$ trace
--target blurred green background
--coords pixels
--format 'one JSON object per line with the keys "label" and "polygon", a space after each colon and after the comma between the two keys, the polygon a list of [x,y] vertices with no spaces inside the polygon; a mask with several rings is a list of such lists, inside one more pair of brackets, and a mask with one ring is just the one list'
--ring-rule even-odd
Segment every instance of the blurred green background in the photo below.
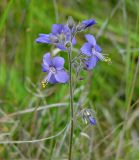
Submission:
{"label": "blurred green background", "polygon": [[[93,34],[97,37],[97,42],[103,49],[103,53],[108,54],[112,60],[111,66],[101,61],[93,71],[81,73],[85,80],[79,81],[75,90],[75,103],[79,103],[84,107],[89,107],[96,111],[97,125],[93,126],[86,125],[82,122],[81,117],[77,117],[74,128],[73,153],[73,160],[139,160],[139,154],[139,85],[138,80],[139,76],[138,71],[139,41],[139,0],[72,0],[68,1],[62,0],[1,0],[0,3],[0,142],[4,142],[11,140],[33,140],[53,136],[52,139],[35,143],[4,144],[0,144],[0,160],[63,160],[67,160],[68,150],[69,128],[69,103],[68,85],[48,85],[45,90],[41,89],[40,82],[46,74],[41,72],[41,65],[43,54],[49,51],[53,51],[54,47],[43,44],[36,44],[35,41],[39,33],[50,33],[52,24],[57,23],[66,23],[68,16],[72,16],[77,22],[87,19],[94,18],[98,23],[85,32]],[[76,37],[78,42],[76,46],[78,50],[85,41],[83,32]],[[60,55],[67,59],[66,53],[60,51]],[[68,67],[66,59],[65,67]],[[75,105],[75,110],[77,109],[77,105]]]}

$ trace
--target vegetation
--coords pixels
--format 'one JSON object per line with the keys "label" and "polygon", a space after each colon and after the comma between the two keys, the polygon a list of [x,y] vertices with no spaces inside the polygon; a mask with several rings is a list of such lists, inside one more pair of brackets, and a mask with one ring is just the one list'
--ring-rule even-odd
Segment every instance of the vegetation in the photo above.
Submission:
{"label": "vegetation", "polygon": [[[39,160],[67,160],[69,141],[69,97],[67,84],[48,85],[46,89],[40,88],[40,83],[45,74],[41,70],[41,65],[43,54],[51,50],[52,52],[54,48],[48,45],[39,45],[34,42],[39,33],[49,33],[53,23],[64,23],[69,15],[77,21],[93,18],[97,21],[96,25],[89,29],[89,33],[93,33],[97,38],[97,42],[103,48],[103,53],[108,54],[112,58],[112,65],[100,62],[94,70],[86,74],[82,73],[83,80],[79,81],[75,93],[74,101],[76,110],[80,103],[84,107],[92,108],[96,112],[97,126],[85,125],[82,121],[82,117],[77,116],[74,128],[73,153],[73,160],[138,160],[139,158],[139,101],[139,85],[138,81],[139,75],[139,44],[139,0],[111,0],[107,1],[95,0],[79,0],[75,1],[53,0],[19,0],[0,1],[0,98],[0,160],[24,160],[28,159]],[[82,33],[77,38],[79,43],[77,45],[79,49],[85,41]],[[63,52],[59,52],[67,60],[68,56]]]}

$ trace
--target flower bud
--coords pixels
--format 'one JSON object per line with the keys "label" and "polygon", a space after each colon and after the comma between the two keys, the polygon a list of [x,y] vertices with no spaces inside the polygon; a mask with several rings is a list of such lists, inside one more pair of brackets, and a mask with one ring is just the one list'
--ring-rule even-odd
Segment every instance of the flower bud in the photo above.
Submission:
{"label": "flower bud", "polygon": [[70,16],[69,16],[67,24],[68,24],[68,26],[70,29],[71,30],[74,28],[75,24],[75,23],[72,17]]}
{"label": "flower bud", "polygon": [[71,48],[72,46],[72,44],[69,40],[67,43],[66,41],[65,47],[67,48]]}
{"label": "flower bud", "polygon": [[81,23],[82,24],[79,24],[76,28],[77,32],[80,32],[84,30],[85,29],[85,25]]}
{"label": "flower bud", "polygon": [[96,125],[96,122],[93,111],[92,111],[89,109],[85,109],[84,108],[83,113],[82,117],[83,115],[83,120],[85,123],[86,124]]}

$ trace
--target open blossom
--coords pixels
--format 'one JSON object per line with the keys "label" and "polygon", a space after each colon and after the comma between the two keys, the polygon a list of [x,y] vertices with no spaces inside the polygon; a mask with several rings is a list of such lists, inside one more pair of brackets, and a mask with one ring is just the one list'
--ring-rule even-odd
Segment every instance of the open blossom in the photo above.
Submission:
{"label": "open blossom", "polygon": [[85,37],[88,42],[83,45],[80,50],[81,50],[82,53],[88,57],[85,62],[85,66],[87,70],[90,70],[94,68],[99,60],[105,61],[106,62],[110,62],[110,59],[109,58],[104,56],[101,52],[102,50],[99,45],[97,45],[95,37],[92,35],[88,34],[86,35],[85,36]]}
{"label": "open blossom", "polygon": [[[71,32],[68,26],[67,25],[57,24],[53,24],[52,29],[52,33],[48,34],[39,34],[39,36],[36,40],[36,42],[40,43],[55,44],[57,48],[61,49],[62,50],[66,50],[66,47],[65,46],[67,42],[71,41],[71,36],[72,38]],[[72,39],[72,45],[75,45],[76,44],[76,40],[74,36]]]}
{"label": "open blossom", "polygon": [[44,84],[49,82],[49,83],[53,84],[58,83],[66,83],[69,79],[69,75],[67,73],[64,69],[64,58],[60,57],[61,56],[57,56],[53,58],[52,58],[50,53],[46,53],[43,58],[42,69],[43,72],[47,72],[47,75],[42,82],[42,86],[44,86],[45,88]]}

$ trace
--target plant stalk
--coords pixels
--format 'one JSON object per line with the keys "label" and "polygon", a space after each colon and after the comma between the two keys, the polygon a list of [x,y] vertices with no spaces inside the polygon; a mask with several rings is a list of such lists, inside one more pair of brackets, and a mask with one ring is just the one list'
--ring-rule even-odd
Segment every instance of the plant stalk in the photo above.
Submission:
{"label": "plant stalk", "polygon": [[72,85],[73,87],[72,76],[72,57],[71,46],[68,51],[68,56],[69,70],[69,77],[70,75],[69,81],[69,85],[70,99],[70,113],[71,119],[70,117],[71,123],[70,135],[69,144],[69,155],[68,160],[71,160],[72,156],[72,149],[73,135],[74,122],[73,118],[74,120],[74,116],[73,101],[73,90]]}

